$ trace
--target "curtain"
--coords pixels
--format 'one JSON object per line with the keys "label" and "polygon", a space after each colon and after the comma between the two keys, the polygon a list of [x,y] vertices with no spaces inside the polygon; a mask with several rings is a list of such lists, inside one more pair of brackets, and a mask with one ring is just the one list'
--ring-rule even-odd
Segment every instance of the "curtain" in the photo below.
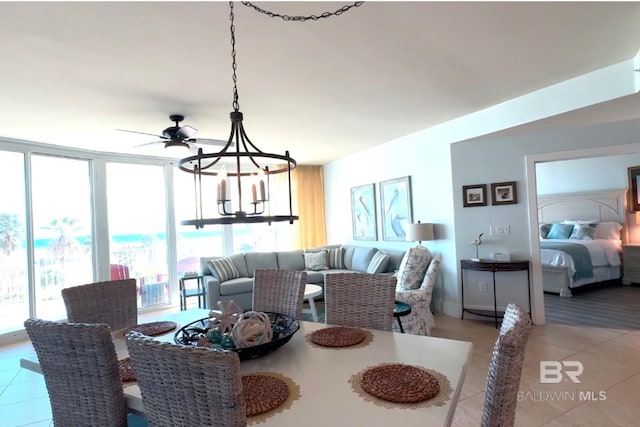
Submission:
{"label": "curtain", "polygon": [[293,212],[298,215],[300,219],[294,223],[291,235],[291,241],[292,249],[306,249],[326,245],[326,237],[324,195],[323,170],[323,166],[305,165],[298,165],[292,172]]}

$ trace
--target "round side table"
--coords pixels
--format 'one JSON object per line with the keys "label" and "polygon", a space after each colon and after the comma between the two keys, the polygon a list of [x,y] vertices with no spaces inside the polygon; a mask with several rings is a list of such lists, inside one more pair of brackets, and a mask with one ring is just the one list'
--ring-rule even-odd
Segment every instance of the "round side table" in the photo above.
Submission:
{"label": "round side table", "polygon": [[317,296],[322,295],[323,292],[322,287],[312,284],[305,284],[304,299],[309,301],[309,308],[314,322],[318,322],[318,318],[317,311],[315,305],[314,298]]}
{"label": "round side table", "polygon": [[403,327],[400,317],[406,316],[411,313],[411,306],[405,302],[395,301],[394,308],[394,316],[397,320],[399,328],[401,333],[405,333]]}

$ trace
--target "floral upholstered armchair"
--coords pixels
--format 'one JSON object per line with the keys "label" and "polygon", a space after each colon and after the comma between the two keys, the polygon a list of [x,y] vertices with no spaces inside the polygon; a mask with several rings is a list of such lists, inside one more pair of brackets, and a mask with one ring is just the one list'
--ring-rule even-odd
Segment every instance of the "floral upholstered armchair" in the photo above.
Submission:
{"label": "floral upholstered armchair", "polygon": [[[407,316],[401,318],[404,330],[408,333],[422,335],[429,335],[434,324],[434,318],[430,308],[431,299],[434,285],[441,261],[441,255],[437,253],[434,257],[425,247],[418,247],[422,249],[422,253],[416,258],[419,258],[418,264],[425,264],[425,255],[428,259],[425,273],[424,267],[414,269],[419,273],[424,271],[419,287],[412,289],[406,289],[401,270],[403,270],[403,265],[400,266],[396,291],[396,300],[409,304],[411,307],[411,313]],[[398,325],[394,321],[394,331],[399,331]],[[405,257],[413,255],[409,251]]]}

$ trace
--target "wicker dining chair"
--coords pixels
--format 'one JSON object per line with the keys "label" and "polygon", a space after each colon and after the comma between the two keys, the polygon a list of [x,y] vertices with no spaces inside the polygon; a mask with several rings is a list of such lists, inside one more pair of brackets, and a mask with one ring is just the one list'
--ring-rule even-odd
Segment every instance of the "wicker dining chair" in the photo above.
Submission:
{"label": "wicker dining chair", "polygon": [[335,325],[359,327],[391,331],[392,329],[396,283],[397,279],[393,276],[380,274],[352,273],[335,273],[325,275],[325,307],[326,323]]}
{"label": "wicker dining chair", "polygon": [[306,271],[298,271],[282,269],[257,269],[254,273],[252,305],[254,311],[263,311],[281,313],[298,319],[302,319],[302,313],[307,275]]}
{"label": "wicker dining chair", "polygon": [[73,323],[107,323],[113,331],[132,326],[138,324],[136,279],[131,279],[118,280],[92,283],[63,289],[62,294],[67,314],[67,321]]}
{"label": "wicker dining chair", "polygon": [[129,332],[126,336],[126,343],[140,389],[146,416],[151,426],[193,427],[199,426],[237,427],[246,425],[246,414],[238,354],[232,351],[214,350],[203,347],[185,347],[166,342],[160,342],[137,332]]}
{"label": "wicker dining chair", "polygon": [[114,426],[127,426],[126,404],[119,372],[117,356],[109,326],[105,324],[90,324],[55,322],[32,318],[25,321],[24,325],[35,349],[49,395],[54,426],[93,426],[97,427]]}
{"label": "wicker dining chair", "polygon": [[511,303],[507,306],[499,335],[494,347],[492,359],[489,366],[481,426],[486,427],[508,427],[514,425],[517,402],[517,397],[527,344],[531,328],[531,321],[528,313],[516,304]]}

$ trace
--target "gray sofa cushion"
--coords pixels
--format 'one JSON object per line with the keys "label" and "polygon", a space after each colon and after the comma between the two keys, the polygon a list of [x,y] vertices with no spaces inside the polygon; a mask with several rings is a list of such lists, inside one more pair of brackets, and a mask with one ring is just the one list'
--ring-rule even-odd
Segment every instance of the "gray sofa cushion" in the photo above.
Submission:
{"label": "gray sofa cushion", "polygon": [[278,267],[277,256],[275,252],[251,252],[245,254],[245,258],[248,276],[249,277],[253,277],[255,269],[277,269]]}
{"label": "gray sofa cushion", "polygon": [[[324,276],[323,271],[316,271],[306,270],[307,274],[306,284],[319,284],[323,286],[324,284]],[[324,272],[328,271],[332,271],[330,270],[324,270]]]}
{"label": "gray sofa cushion", "polygon": [[[374,255],[378,250],[377,248],[360,247],[356,247],[353,252],[353,255],[351,259],[351,264],[350,266],[345,262],[345,268],[353,270],[362,272],[366,272],[368,267],[371,260]],[[345,254],[345,261],[347,260],[346,252]]]}
{"label": "gray sofa cushion", "polygon": [[287,251],[277,252],[278,268],[299,271],[304,270],[305,264],[302,250],[296,250],[292,251]]}
{"label": "gray sofa cushion", "polygon": [[253,291],[253,278],[242,277],[244,278],[231,279],[221,284],[220,289],[220,295],[233,295],[245,293]]}
{"label": "gray sofa cushion", "polygon": [[238,254],[235,254],[231,256],[230,255],[231,260],[238,271],[239,273],[239,277],[249,277],[245,259],[245,255],[242,253]]}

